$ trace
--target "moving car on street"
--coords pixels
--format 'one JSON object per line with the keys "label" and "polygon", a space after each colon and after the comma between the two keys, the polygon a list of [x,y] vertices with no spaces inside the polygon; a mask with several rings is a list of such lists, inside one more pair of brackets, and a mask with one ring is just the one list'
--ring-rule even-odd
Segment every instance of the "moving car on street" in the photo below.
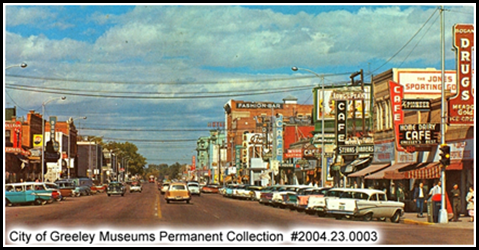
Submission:
{"label": "moving car on street", "polygon": [[192,195],[196,195],[200,196],[201,194],[200,195],[200,190],[198,182],[188,182],[187,185],[189,190]]}
{"label": "moving car on street", "polygon": [[124,196],[126,189],[123,183],[114,181],[115,182],[110,182],[107,188],[107,194],[108,196],[115,195],[119,195]]}
{"label": "moving car on street", "polygon": [[141,193],[142,191],[142,186],[140,182],[138,181],[134,181],[136,182],[132,182],[132,184],[130,186],[130,193],[134,192],[138,192]]}
{"label": "moving car on street", "polygon": [[171,201],[186,201],[186,203],[189,203],[191,199],[191,194],[186,184],[177,182],[178,183],[171,183],[168,188],[168,189],[165,193],[165,199],[169,204],[170,202]]}

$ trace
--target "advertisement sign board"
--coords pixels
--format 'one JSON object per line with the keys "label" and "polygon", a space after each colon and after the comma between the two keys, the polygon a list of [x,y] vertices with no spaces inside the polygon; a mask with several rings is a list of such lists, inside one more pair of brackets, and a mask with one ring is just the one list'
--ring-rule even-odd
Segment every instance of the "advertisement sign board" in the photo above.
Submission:
{"label": "advertisement sign board", "polygon": [[456,95],[449,100],[449,106],[448,110],[449,114],[449,124],[457,125],[460,124],[465,124],[474,125],[474,100],[473,77],[474,33],[474,26],[471,24],[456,24],[453,28],[453,45],[456,50],[457,71],[457,90]]}
{"label": "advertisement sign board", "polygon": [[[363,92],[360,87],[350,87],[346,88],[344,87],[332,89],[328,89],[324,90],[324,105],[323,102],[323,91],[318,88],[315,103],[316,117],[316,121],[321,121],[323,117],[323,108],[324,110],[324,120],[334,120],[336,112],[335,109],[336,107],[335,102],[338,100],[346,101],[348,113],[347,112],[348,118],[353,118],[354,107],[356,107],[356,118],[358,119],[362,118],[362,102],[365,101],[365,114],[366,118],[369,118],[370,110],[370,92],[371,88],[369,86],[365,86],[365,90]],[[353,105],[355,100],[355,106]]]}
{"label": "advertisement sign board", "polygon": [[283,116],[281,115],[280,114],[278,118],[277,116],[275,121],[276,129],[275,134],[276,146],[276,160],[280,162],[282,162],[283,158]]}
{"label": "advertisement sign board", "polygon": [[404,113],[402,109],[402,101],[404,94],[404,87],[397,83],[393,81],[389,81],[390,96],[391,100],[392,108],[393,120],[395,131],[397,147],[398,151],[405,151],[403,147],[399,144],[399,127],[404,121]]}
{"label": "advertisement sign board", "polygon": [[[336,112],[336,144],[338,148],[344,145],[345,145],[347,133],[347,101],[342,100],[340,101],[336,101],[336,108],[335,106]],[[339,150],[338,153],[340,153]]]}

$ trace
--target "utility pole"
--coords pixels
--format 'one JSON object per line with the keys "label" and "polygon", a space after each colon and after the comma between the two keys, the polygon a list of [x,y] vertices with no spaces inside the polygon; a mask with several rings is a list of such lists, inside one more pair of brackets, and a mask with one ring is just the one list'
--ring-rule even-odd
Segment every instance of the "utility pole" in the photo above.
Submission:
{"label": "utility pole", "polygon": [[[445,49],[444,14],[444,9],[442,5],[440,8],[440,15],[441,19],[440,23],[441,29],[441,145],[444,145],[446,143],[445,138],[446,120],[447,112],[446,114],[445,85]],[[441,207],[438,219],[438,223],[448,223],[448,219],[447,212],[445,204],[445,188],[446,184],[445,167],[441,168]]]}

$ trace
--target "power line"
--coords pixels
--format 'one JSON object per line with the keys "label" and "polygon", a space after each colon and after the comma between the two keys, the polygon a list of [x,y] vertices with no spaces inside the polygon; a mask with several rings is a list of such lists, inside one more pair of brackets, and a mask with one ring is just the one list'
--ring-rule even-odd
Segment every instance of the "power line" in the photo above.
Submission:
{"label": "power line", "polygon": [[402,51],[416,36],[424,27],[434,15],[438,10],[440,8],[436,8],[435,10],[422,26],[419,29],[399,50],[393,55],[384,63],[380,66],[374,70],[369,73],[373,73],[375,72],[381,68],[388,63]]}
{"label": "power line", "polygon": [[[131,84],[138,85],[142,84],[149,85],[184,85],[193,84],[197,85],[216,84],[224,84],[247,83],[267,82],[282,81],[286,81],[315,78],[315,76],[299,76],[283,78],[251,79],[245,79],[222,81],[214,81],[192,82],[183,82],[179,81],[171,82],[139,82],[117,81],[107,81],[91,80],[69,79],[58,78],[46,77],[33,76],[11,75],[4,75],[7,77],[21,78],[34,80],[51,81],[73,82],[78,83],[89,83],[112,84]],[[345,75],[349,75],[353,72],[344,72],[342,73],[336,73],[324,74],[324,77]]]}
{"label": "power line", "polygon": [[24,88],[18,87],[8,84],[6,84],[5,88],[31,92],[47,93],[68,95],[77,96],[92,97],[111,98],[134,99],[169,99],[167,100],[176,99],[196,99],[213,98],[236,97],[244,96],[263,95],[288,92],[295,92],[299,91],[310,90],[312,87],[304,88],[299,88],[284,90],[270,91],[266,91],[254,93],[240,94],[211,95],[206,95],[200,96],[196,95],[192,96],[140,96],[118,95],[107,95],[97,94],[99,95],[91,94],[62,92],[47,90],[45,88],[39,89]]}
{"label": "power line", "polygon": [[[28,85],[14,84],[7,83],[6,86],[30,89],[43,89],[50,90],[75,92],[92,93],[98,93],[121,94],[131,94],[154,95],[170,95],[175,94],[179,95],[188,94],[206,94],[203,92],[187,92],[183,91],[179,92],[154,92],[150,91],[144,92],[120,91],[115,91],[107,90],[109,91],[95,90],[69,89],[70,88],[49,88],[45,87]],[[235,90],[233,91],[239,93],[261,92],[275,90],[290,90],[300,88],[311,88],[317,85],[303,85],[299,86],[293,86],[277,88],[258,89],[242,90]],[[210,91],[206,92],[210,94],[219,94],[230,93],[234,90],[228,90],[230,91]]]}

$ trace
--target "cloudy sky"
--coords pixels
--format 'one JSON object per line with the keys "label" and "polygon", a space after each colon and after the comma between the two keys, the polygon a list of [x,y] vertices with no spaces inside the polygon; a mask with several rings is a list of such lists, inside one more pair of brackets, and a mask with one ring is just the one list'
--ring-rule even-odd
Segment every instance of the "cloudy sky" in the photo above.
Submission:
{"label": "cloudy sky", "polygon": [[[47,102],[45,116],[56,115],[61,120],[86,116],[87,120],[74,120],[82,135],[102,136],[107,140],[135,143],[149,163],[188,163],[195,152],[197,138],[208,134],[208,122],[224,121],[223,105],[229,100],[264,101],[282,102],[283,97],[294,94],[300,104],[312,104],[311,88],[320,83],[320,79],[305,71],[291,72],[292,65],[326,75],[325,84],[336,84],[348,81],[350,73],[363,69],[367,76],[378,74],[391,68],[440,68],[440,22],[437,6],[406,6],[402,5],[360,6],[254,5],[250,6],[220,5],[181,6],[173,5],[139,6],[8,5],[4,5],[4,68],[26,62],[27,68],[13,67],[6,69],[4,76],[4,103],[6,107],[17,107],[17,116],[24,116],[30,110],[41,112],[42,103]],[[475,6],[446,5],[446,69],[455,69],[454,53],[450,50],[452,25],[456,23],[474,23]],[[62,95],[68,98],[64,101],[59,100]]]}

